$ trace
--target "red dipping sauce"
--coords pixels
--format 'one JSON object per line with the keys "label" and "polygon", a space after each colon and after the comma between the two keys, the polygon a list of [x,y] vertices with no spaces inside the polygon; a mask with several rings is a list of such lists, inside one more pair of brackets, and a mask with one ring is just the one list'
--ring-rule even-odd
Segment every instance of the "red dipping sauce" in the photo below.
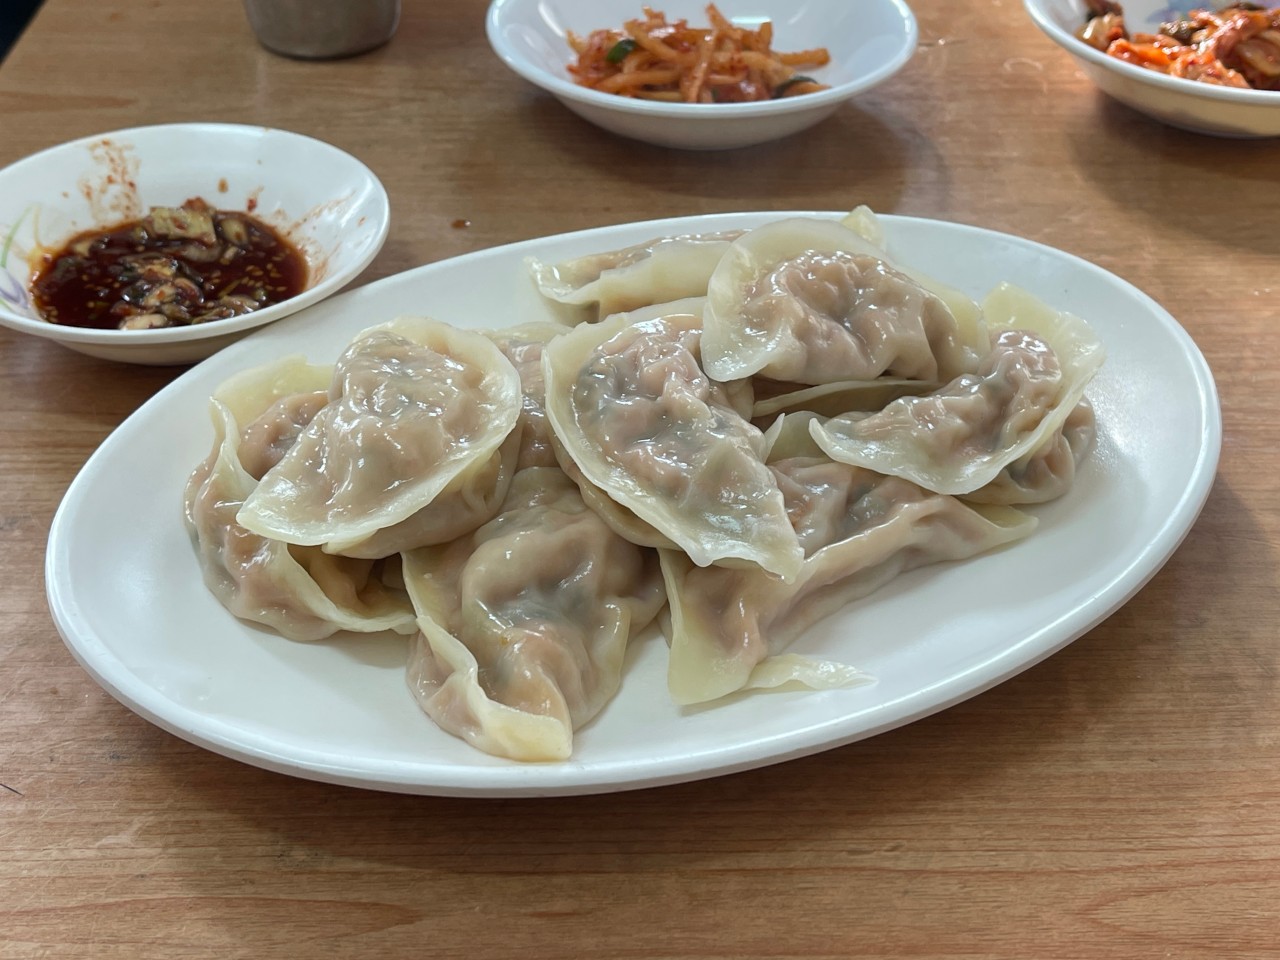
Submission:
{"label": "red dipping sauce", "polygon": [[217,210],[196,197],[179,207],[155,207],[146,217],[107,229],[94,229],[77,235],[54,254],[47,255],[32,284],[33,301],[42,318],[52,323],[100,329],[152,329],[203,323],[239,316],[286,300],[305,290],[308,278],[307,261],[300,251],[271,227],[247,213]]}

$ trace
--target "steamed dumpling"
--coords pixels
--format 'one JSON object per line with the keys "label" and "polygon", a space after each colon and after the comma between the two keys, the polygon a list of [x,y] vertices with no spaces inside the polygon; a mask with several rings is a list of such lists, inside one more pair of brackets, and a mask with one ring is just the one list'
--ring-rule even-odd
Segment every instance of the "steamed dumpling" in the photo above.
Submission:
{"label": "steamed dumpling", "polygon": [[484,333],[494,343],[517,371],[522,391],[522,405],[518,425],[521,437],[516,470],[537,466],[555,466],[557,461],[551,446],[551,431],[546,419],[545,406],[545,390],[541,360],[543,349],[548,342],[572,328],[548,322],[536,322]]}
{"label": "steamed dumpling", "polygon": [[261,535],[301,545],[326,544],[332,553],[355,549],[378,532],[407,520],[447,491],[483,501],[498,499],[478,486],[504,475],[493,461],[521,414],[521,388],[517,372],[494,344],[481,335],[422,318],[403,318],[362,332],[346,350],[334,370],[329,403],[314,417],[279,463],[267,472],[238,514],[239,523]]}
{"label": "steamed dumpling", "polygon": [[615,535],[583,502],[574,484],[555,468],[533,468],[519,472],[497,517],[474,533],[447,545],[414,551],[405,556],[405,579],[416,606],[421,633],[409,667],[409,686],[425,712],[441,727],[486,752],[519,760],[563,760],[571,754],[574,730],[592,719],[617,690],[627,643],[651,621],[664,600],[655,556]]}
{"label": "steamed dumpling", "polygon": [[541,359],[546,344],[572,328],[550,323],[534,323],[486,333],[514,365],[520,377],[524,396],[520,423],[523,429],[518,468],[559,466],[578,486],[583,499],[616,533],[641,546],[675,546],[669,540],[591,483],[559,444],[547,420],[545,405],[546,391]]}
{"label": "steamed dumpling", "polygon": [[796,575],[802,556],[775,480],[763,463],[764,435],[731,406],[724,387],[709,379],[698,364],[701,317],[685,312],[629,323],[625,314],[594,325],[584,325],[550,343],[544,356],[549,418],[557,439],[588,480],[682,548],[698,564],[736,562],[757,565],[787,579]]}
{"label": "steamed dumpling", "polygon": [[677,545],[668,537],[613,498],[587,478],[576,462],[569,456],[553,433],[552,446],[563,473],[576,484],[585,503],[617,534],[632,543],[646,547],[678,549]]}
{"label": "steamed dumpling", "polygon": [[484,333],[515,368],[521,384],[521,411],[514,429],[490,458],[462,472],[425,507],[398,524],[380,530],[360,543],[339,545],[342,555],[380,558],[420,547],[443,543],[467,534],[489,520],[499,507],[515,474],[526,467],[556,465],[545,414],[541,354],[546,342],[570,329],[558,323],[536,322]]}
{"label": "steamed dumpling", "polygon": [[332,376],[332,366],[311,365],[302,356],[289,356],[277,362],[248,370],[224,382],[214,391],[212,398],[222,404],[239,429],[238,458],[245,471],[256,481],[278,463],[318,412],[328,403],[327,387]]}
{"label": "steamed dumpling", "polygon": [[735,241],[710,278],[705,315],[703,358],[708,374],[725,381],[757,374],[788,383],[817,385],[839,381],[875,379],[884,376],[907,380],[944,382],[973,369],[987,344],[978,311],[966,312],[963,323],[940,297],[884,260],[884,252],[836,221],[797,218],[771,223],[751,231]]}
{"label": "steamed dumpling", "polygon": [[845,686],[866,678],[853,667],[779,654],[801,631],[844,605],[867,595],[905,571],[930,563],[966,558],[1029,535],[1036,520],[1009,507],[972,507],[953,497],[934,494],[904,480],[818,458],[798,458],[773,463],[806,556],[799,574],[791,584],[757,570],[696,567],[677,551],[660,551],[670,608],[670,653],[668,686],[675,701],[685,704],[709,701],[748,687],[774,686],[791,680],[815,687]]}
{"label": "steamed dumpling", "polygon": [[[652,321],[661,321],[668,317],[677,316],[699,318],[703,317],[706,301],[706,296],[692,296],[648,305],[631,310],[616,313],[607,318],[620,326],[629,326]],[[716,384],[717,394],[726,405],[745,419],[752,420],[755,401],[754,381],[749,377],[736,380],[720,381]]]}
{"label": "steamed dumpling", "polygon": [[741,231],[662,237],[623,249],[594,254],[550,265],[531,258],[527,263],[540,292],[552,301],[580,307],[594,307],[596,319],[645,306],[706,294],[708,281],[721,257]]}
{"label": "steamed dumpling", "polygon": [[968,494],[992,482],[1007,466],[1043,448],[1071,415],[1104,358],[1102,346],[1085,321],[1054,310],[1025,292],[1004,284],[992,292],[983,304],[992,329],[990,350],[975,373],[963,375],[932,394],[899,398],[877,413],[849,413],[812,426],[813,437],[831,458],[908,479],[938,493]]}
{"label": "steamed dumpling", "polygon": [[491,518],[499,507],[518,468],[519,458],[524,450],[522,427],[518,424],[495,452],[460,473],[424,507],[402,520],[357,541],[331,541],[323,546],[324,552],[363,558],[385,558],[414,548],[447,542],[470,532]]}
{"label": "steamed dumpling", "polygon": [[981,334],[984,328],[982,311],[979,305],[965,292],[917,269],[905,258],[899,256],[900,251],[892,251],[880,218],[868,207],[862,204],[840,220],[841,225],[857,234],[874,248],[881,257],[895,269],[909,277],[944,302],[955,317],[968,343],[980,352],[983,345]]}
{"label": "steamed dumpling", "polygon": [[301,433],[328,402],[327,388],[284,395],[278,399],[267,409],[253,419],[243,428],[240,444],[240,460],[246,471],[257,481],[276,465],[296,442]]}
{"label": "steamed dumpling", "polygon": [[[270,458],[267,425],[274,423],[287,433],[289,419],[282,411],[301,408],[288,401],[313,395],[316,383],[328,380],[328,368],[311,367],[297,358],[244,373],[220,387],[210,404],[216,439],[211,454],[191,475],[185,491],[184,512],[207,585],[213,594],[235,616],[270,627],[290,639],[317,640],[340,630],[413,632],[413,611],[406,596],[383,583],[381,563],[328,556],[315,547],[296,547],[251,533],[236,522],[236,512],[258,483],[240,458],[245,452],[258,463]],[[241,428],[233,411],[250,420],[242,442]]]}
{"label": "steamed dumpling", "polygon": [[1006,466],[993,481],[964,496],[967,501],[980,503],[1027,504],[1043,503],[1064,495],[1073,485],[1078,471],[1093,447],[1097,430],[1096,417],[1091,403],[1083,398],[1071,412],[1064,423],[1041,447]]}
{"label": "steamed dumpling", "polygon": [[[489,519],[496,510],[517,467],[517,456],[524,448],[519,426],[489,459],[461,473],[429,505],[404,520],[380,530],[359,542],[341,545],[344,556],[372,559],[388,558],[406,549],[447,541],[471,531]],[[289,358],[279,368],[286,373],[303,367],[309,371],[310,385],[320,389],[284,394],[242,429],[239,451],[241,464],[255,480],[260,480],[294,446],[304,429],[329,402],[327,386],[331,378],[331,368],[309,367],[299,358]],[[243,390],[222,390],[215,394],[233,407],[243,407],[254,400]],[[325,544],[325,552],[335,552],[331,545]]]}

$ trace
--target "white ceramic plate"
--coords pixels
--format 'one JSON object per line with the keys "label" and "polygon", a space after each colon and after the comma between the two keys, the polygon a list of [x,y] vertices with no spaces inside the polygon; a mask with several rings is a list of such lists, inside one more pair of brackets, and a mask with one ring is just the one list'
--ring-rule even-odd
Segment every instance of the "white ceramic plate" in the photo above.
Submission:
{"label": "white ceramic plate", "polygon": [[1007,278],[1093,322],[1108,351],[1108,362],[1090,390],[1100,420],[1099,446],[1068,496],[1037,510],[1042,526],[1029,540],[974,560],[915,571],[811,630],[793,649],[856,664],[879,678],[873,685],[844,690],[741,695],[707,708],[680,710],[665,696],[665,643],[652,634],[633,645],[619,695],[576,738],[574,757],[567,762],[524,765],[484,755],[437,729],[417,710],[404,681],[407,640],[380,636],[297,644],[233,620],[206,591],[180,516],[183,481],[212,445],[206,399],[223,378],[292,352],[329,362],[359,329],[403,312],[423,312],[462,326],[493,327],[544,317],[546,310],[522,270],[522,258],[534,254],[550,260],[628,245],[663,235],[744,227],[784,217],[786,213],[725,215],[624,225],[515,244],[416,269],[337,297],[258,332],[192,369],[144,405],[106,440],[70,487],[49,532],[46,575],[52,616],[74,655],[107,690],[141,715],[187,740],[259,766],[320,780],[406,792],[454,795],[547,795],[613,791],[707,777],[806,755],[906,724],[983,691],[1063,647],[1117,609],[1166,561],[1193,523],[1211,486],[1221,440],[1216,388],[1202,357],[1183,329],[1149,297],[1095,265],[1032,242],[967,226],[897,217],[884,218],[891,244],[904,261],[978,294]]}
{"label": "white ceramic plate", "polygon": [[[389,206],[384,187],[364,164],[330,144],[295,133],[263,127],[204,123],[186,123],[143,127],[100,134],[55,146],[0,170],[0,326],[56,341],[71,349],[104,359],[144,364],[190,363],[204,358],[255,329],[338,292],[368,265],[383,245],[389,226]],[[196,196],[221,209],[250,212],[281,232],[302,251],[310,267],[307,287],[292,299],[237,317],[203,324],[134,331],[92,329],[52,324],[41,319],[31,302],[28,283],[43,254],[55,251],[78,232],[141,218],[153,206],[179,204]]]}
{"label": "white ceramic plate", "polygon": [[[599,92],[576,84],[566,68],[575,57],[565,38],[569,30],[583,37],[598,29],[621,29],[624,22],[641,16],[641,5],[631,0],[493,0],[486,21],[487,37],[496,54],[515,72],[554,95],[568,108],[590,122],[619,135],[664,146],[689,149],[725,149],[759,144],[803,131],[831,114],[844,102],[889,78],[909,60],[917,45],[917,22],[904,0],[735,0],[719,3],[719,10],[736,23],[750,26],[769,19],[774,27],[773,49],[784,53],[826,46],[832,61],[824,67],[800,70],[832,88],[818,93],[755,103],[721,104],[661,103]],[[676,0],[658,6],[672,20],[683,18],[692,26],[708,26],[704,1]]]}
{"label": "white ceramic plate", "polygon": [[[1085,24],[1085,0],[1023,0],[1030,17],[1047,36],[1075,57],[1081,69],[1101,90],[1130,107],[1170,125],[1200,133],[1226,137],[1259,138],[1280,136],[1280,92],[1230,88],[1173,77],[1121,61],[1075,38],[1075,32]],[[1129,32],[1156,32],[1161,24],[1193,9],[1216,8],[1227,2],[1210,3],[1205,0],[1182,0],[1176,4],[1165,0],[1121,0]]]}

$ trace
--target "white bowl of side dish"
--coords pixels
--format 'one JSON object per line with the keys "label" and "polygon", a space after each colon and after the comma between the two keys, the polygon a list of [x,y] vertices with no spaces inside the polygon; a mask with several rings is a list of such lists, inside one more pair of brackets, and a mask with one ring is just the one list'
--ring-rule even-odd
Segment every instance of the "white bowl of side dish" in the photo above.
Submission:
{"label": "white bowl of side dish", "polygon": [[[584,37],[598,29],[620,30],[625,21],[642,16],[639,0],[494,0],[487,15],[487,36],[495,52],[513,71],[558,98],[567,108],[592,123],[621,136],[667,147],[704,150],[744,147],[779,139],[816,125],[850,99],[892,76],[909,60],[917,44],[918,30],[914,15],[903,0],[863,0],[855,5],[844,0],[802,0],[796,4],[775,0],[726,1],[719,8],[734,24],[753,27],[768,19],[774,27],[773,50],[786,52],[826,47],[831,58],[827,66],[800,70],[830,89],[780,99],[738,103],[670,103],[639,99],[590,89],[575,82],[567,67],[577,58],[566,39],[569,31]],[[669,20],[686,19],[690,26],[708,26],[705,3],[684,0],[661,6]]]}
{"label": "white bowl of side dish", "polygon": [[[337,292],[367,266],[384,243],[389,225],[389,205],[384,187],[364,164],[330,144],[294,133],[256,126],[190,123],[136,128],[95,135],[50,148],[0,170],[0,325],[58,342],[72,350],[108,360],[155,365],[191,363],[203,359],[249,332]],[[85,231],[110,228],[145,217],[153,207],[175,207],[198,197],[218,211],[253,216],[294,247],[307,263],[301,291],[285,300],[224,319],[152,329],[103,329],[47,321],[32,296],[36,274],[68,241]]]}
{"label": "white bowl of side dish", "polygon": [[[1221,86],[1172,76],[1122,61],[1078,39],[1076,32],[1085,26],[1088,15],[1085,0],[1023,0],[1030,18],[1048,37],[1075,57],[1081,69],[1103,92],[1126,105],[1168,125],[1203,134],[1240,138],[1280,137],[1280,92]],[[1165,0],[1130,0],[1122,3],[1125,22],[1130,32],[1154,33],[1173,16],[1195,9],[1214,9],[1222,4],[1183,2],[1172,6]]]}

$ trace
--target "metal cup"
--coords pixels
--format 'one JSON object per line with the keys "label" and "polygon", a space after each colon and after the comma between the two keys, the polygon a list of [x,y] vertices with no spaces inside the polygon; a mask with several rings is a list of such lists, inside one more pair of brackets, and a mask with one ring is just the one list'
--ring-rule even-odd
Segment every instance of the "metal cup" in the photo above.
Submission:
{"label": "metal cup", "polygon": [[385,44],[395,33],[400,13],[400,0],[244,0],[247,17],[260,43],[269,50],[289,57],[305,59],[328,59],[354,56]]}

